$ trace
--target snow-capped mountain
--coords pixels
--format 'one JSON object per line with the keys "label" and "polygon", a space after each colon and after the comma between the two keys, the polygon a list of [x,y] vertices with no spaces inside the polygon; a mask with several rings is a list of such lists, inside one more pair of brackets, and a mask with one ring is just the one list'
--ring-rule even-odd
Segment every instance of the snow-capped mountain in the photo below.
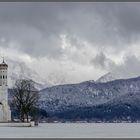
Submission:
{"label": "snow-capped mountain", "polygon": [[[67,118],[75,118],[76,116],[80,117],[92,118],[96,116],[99,116],[95,119],[103,119],[109,116],[112,117],[120,117],[131,118],[129,117],[136,118],[140,118],[140,114],[137,112],[140,112],[139,101],[140,103],[140,77],[127,79],[119,79],[114,74],[110,73],[103,76],[96,81],[93,80],[81,82],[82,83],[72,84],[58,85],[54,86],[46,82],[46,81],[50,79],[45,80],[41,78],[36,72],[32,70],[23,63],[17,62],[12,62],[8,64],[9,66],[9,82],[12,86],[16,80],[20,78],[25,79],[29,79],[33,81],[35,86],[40,92],[39,107],[44,110],[48,113],[55,116],[65,118],[67,115]],[[50,81],[54,81],[53,75],[51,75]],[[10,101],[10,95],[9,98]],[[121,110],[121,112],[118,111]],[[88,113],[88,117],[87,116]]]}
{"label": "snow-capped mountain", "polygon": [[123,95],[120,97],[114,99],[106,103],[95,106],[81,107],[74,107],[70,110],[66,110],[61,112],[56,112],[56,113],[51,116],[54,116],[58,118],[56,119],[63,120],[85,120],[90,122],[91,121],[102,122],[100,121],[109,122],[120,122],[124,121],[135,122],[140,121],[140,92],[130,92],[130,93]]}
{"label": "snow-capped mountain", "polygon": [[102,76],[98,79],[95,81],[98,83],[103,83],[111,81],[118,79],[120,78],[114,74],[110,72],[108,72],[108,73]]}
{"label": "snow-capped mountain", "polygon": [[74,107],[84,107],[95,106],[103,104],[108,102],[112,100],[120,97],[121,99],[121,96],[126,95],[131,92],[133,93],[138,92],[140,92],[140,77],[136,77],[138,78],[126,79],[124,79],[116,80],[104,83],[103,83],[84,82],[77,84],[62,85],[50,87],[40,91],[41,98],[40,99],[40,107],[48,112],[60,112],[66,110],[72,109]]}
{"label": "snow-capped mountain", "polygon": [[[57,119],[66,119],[73,120],[77,118],[81,119],[96,120],[102,121],[103,120],[111,121],[112,120],[128,120],[133,119],[140,120],[140,77],[135,77],[137,78],[125,79],[120,79],[104,83],[97,83],[91,80],[92,81],[86,81],[81,83],[60,85],[49,87],[44,89],[39,92],[40,96],[39,103],[39,108],[45,111],[49,114],[49,116],[54,118]],[[9,95],[9,102],[10,100],[11,99]]]}

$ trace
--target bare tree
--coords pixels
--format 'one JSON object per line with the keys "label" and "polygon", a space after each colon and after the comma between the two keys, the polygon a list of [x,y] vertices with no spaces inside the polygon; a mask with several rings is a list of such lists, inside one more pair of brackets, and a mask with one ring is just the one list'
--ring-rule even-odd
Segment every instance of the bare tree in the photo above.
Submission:
{"label": "bare tree", "polygon": [[19,117],[22,122],[24,122],[26,118],[28,123],[29,119],[29,115],[31,111],[35,108],[36,108],[38,101],[39,97],[38,92],[35,88],[33,82],[30,80],[26,80],[20,79],[22,80],[17,80],[13,89],[12,90],[11,94],[13,98],[13,104],[18,112],[19,113]]}

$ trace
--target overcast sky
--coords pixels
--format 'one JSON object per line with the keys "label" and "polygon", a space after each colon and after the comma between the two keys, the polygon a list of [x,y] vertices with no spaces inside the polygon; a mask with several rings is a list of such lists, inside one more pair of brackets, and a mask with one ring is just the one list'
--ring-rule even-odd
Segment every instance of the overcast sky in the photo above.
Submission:
{"label": "overcast sky", "polygon": [[43,3],[35,2],[37,3],[18,3],[14,2],[4,3],[0,2],[0,52],[6,56],[7,60],[10,59],[23,62],[32,69],[36,71],[42,78],[46,78],[50,75],[54,75],[58,79],[58,83],[64,81],[68,83],[80,82],[80,81],[96,79],[108,72],[118,73],[123,77],[129,77],[140,76],[140,3],[108,3],[110,2],[102,3],[89,3],[84,2],[74,3],[67,2],[67,3],[62,2],[58,3],[54,2],[50,3],[49,2]]}

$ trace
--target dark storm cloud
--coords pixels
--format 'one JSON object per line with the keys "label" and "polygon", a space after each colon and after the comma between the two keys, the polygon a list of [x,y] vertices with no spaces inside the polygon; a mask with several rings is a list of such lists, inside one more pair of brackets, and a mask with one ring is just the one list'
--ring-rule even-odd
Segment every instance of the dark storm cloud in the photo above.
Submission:
{"label": "dark storm cloud", "polygon": [[37,71],[41,77],[46,78],[51,73],[55,73],[58,81],[64,76],[64,79],[70,79],[70,82],[87,80],[90,78],[96,78],[104,73],[109,71],[114,72],[118,72],[122,76],[128,77],[138,75],[140,75],[139,71],[140,61],[140,56],[138,52],[140,36],[140,3],[94,3],[81,3],[63,3],[65,2],[59,3],[55,2],[49,3],[15,3],[17,2],[12,3],[0,3],[0,53],[1,55],[1,50],[8,53],[6,55],[11,59],[15,59],[27,63],[32,69]]}
{"label": "dark storm cloud", "polygon": [[17,3],[13,4],[13,3],[9,4],[3,3],[5,4],[0,4],[0,22],[1,20],[0,27],[1,37],[3,37],[10,42],[17,42],[19,46],[17,47],[23,51],[24,51],[30,55],[37,56],[44,56],[46,55],[55,57],[61,54],[61,47],[60,49],[61,43],[60,36],[59,36],[62,30],[59,25],[62,25],[62,21],[59,20],[57,14],[55,14],[55,7],[57,7],[50,4],[47,5],[31,3]]}
{"label": "dark storm cloud", "polygon": [[105,55],[102,53],[101,53],[97,55],[96,56],[91,62],[95,65],[102,68],[106,68],[107,59]]}
{"label": "dark storm cloud", "polygon": [[93,64],[93,65],[102,69],[107,69],[107,70],[111,68],[109,67],[116,66],[115,64],[111,59],[107,58],[107,56],[102,52],[100,52],[100,53],[96,55],[96,57],[91,60],[91,64]]}
{"label": "dark storm cloud", "polygon": [[140,26],[140,12],[139,3],[0,3],[0,36],[6,38],[10,42],[15,42],[19,43],[18,48],[27,53],[34,56],[43,56],[47,55],[53,57],[62,55],[60,35],[65,34],[69,37],[72,44],[80,48],[82,46],[75,44],[78,42],[77,37],[84,41],[90,42],[92,44],[96,44],[97,47],[105,46],[107,48],[108,46],[113,48],[118,52],[125,48],[128,45],[139,40]]}

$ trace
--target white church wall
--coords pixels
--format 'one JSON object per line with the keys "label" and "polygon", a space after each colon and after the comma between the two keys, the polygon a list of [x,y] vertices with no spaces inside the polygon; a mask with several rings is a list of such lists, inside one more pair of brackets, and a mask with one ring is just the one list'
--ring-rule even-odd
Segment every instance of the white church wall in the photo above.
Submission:
{"label": "white church wall", "polygon": [[8,92],[7,77],[7,72],[8,66],[9,65],[5,64],[4,59],[2,64],[0,64],[0,122],[7,122],[11,120],[11,113],[10,108],[8,104]]}

